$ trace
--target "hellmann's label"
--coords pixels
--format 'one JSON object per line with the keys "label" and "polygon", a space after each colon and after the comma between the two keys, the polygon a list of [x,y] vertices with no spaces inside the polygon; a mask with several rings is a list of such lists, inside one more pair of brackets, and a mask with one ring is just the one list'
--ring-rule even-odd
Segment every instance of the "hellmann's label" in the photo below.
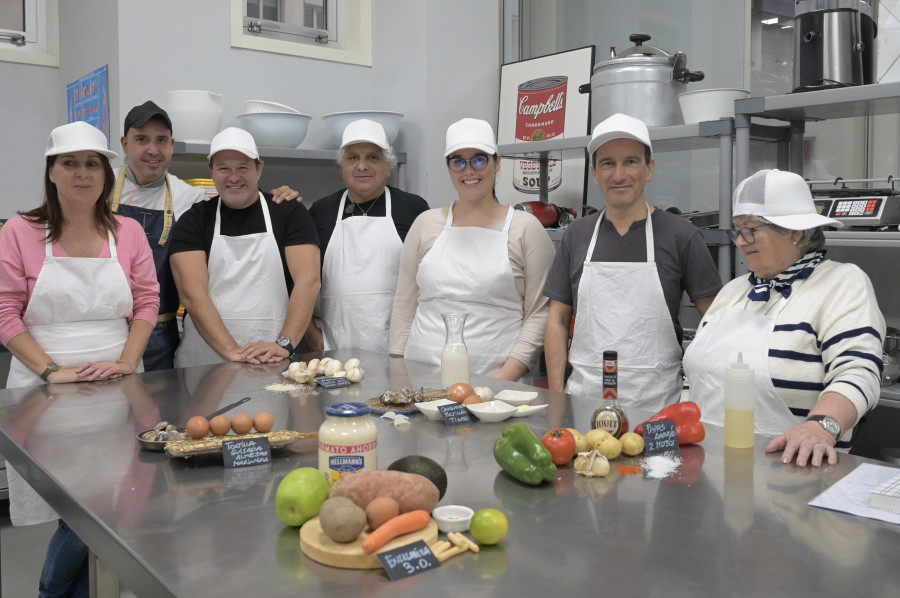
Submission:
{"label": "hellmann's label", "polygon": [[320,469],[324,474],[330,485],[334,485],[344,476],[366,471],[371,471],[377,469],[377,440],[362,444],[342,446],[319,442]]}

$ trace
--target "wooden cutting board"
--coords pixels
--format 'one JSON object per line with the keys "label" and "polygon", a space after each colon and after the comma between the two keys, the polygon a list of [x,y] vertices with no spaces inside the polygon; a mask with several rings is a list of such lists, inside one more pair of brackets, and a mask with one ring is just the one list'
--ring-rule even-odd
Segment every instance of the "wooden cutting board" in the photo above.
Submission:
{"label": "wooden cutting board", "polygon": [[[323,531],[317,516],[304,524],[300,530],[300,543],[302,552],[314,560],[327,565],[340,568],[363,569],[380,569],[382,565],[376,554],[367,554],[363,552],[361,545],[364,538],[368,536],[368,532],[363,532],[354,542],[344,543],[338,543],[331,540]],[[426,544],[431,545],[438,539],[438,529],[436,523],[432,518],[425,528],[416,532],[397,537],[376,552],[380,552],[393,549],[420,540],[424,540]]]}

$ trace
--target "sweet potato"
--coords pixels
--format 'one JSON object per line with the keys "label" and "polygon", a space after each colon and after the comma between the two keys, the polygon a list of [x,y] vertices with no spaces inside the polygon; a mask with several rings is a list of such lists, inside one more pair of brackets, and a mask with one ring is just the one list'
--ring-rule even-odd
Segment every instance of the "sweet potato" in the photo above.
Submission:
{"label": "sweet potato", "polygon": [[424,510],[430,513],[439,502],[439,490],[435,484],[422,475],[404,472],[379,470],[354,474],[344,477],[331,489],[331,496],[345,496],[364,509],[370,501],[381,496],[390,496],[396,500],[400,508],[400,514],[416,510]]}

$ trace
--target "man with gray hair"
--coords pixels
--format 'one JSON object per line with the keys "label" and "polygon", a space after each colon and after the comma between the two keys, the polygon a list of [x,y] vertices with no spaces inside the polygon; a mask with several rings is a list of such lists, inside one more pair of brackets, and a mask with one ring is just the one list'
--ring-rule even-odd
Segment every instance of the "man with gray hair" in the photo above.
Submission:
{"label": "man with gray hair", "polygon": [[391,169],[397,162],[382,125],[366,118],[349,123],[344,131],[337,159],[346,188],[316,201],[309,210],[316,224],[322,255],[322,285],[319,301],[320,319],[311,322],[304,337],[310,351],[353,348],[387,353],[390,318],[399,269],[400,251],[407,233],[415,218],[430,207],[423,198],[386,185]]}

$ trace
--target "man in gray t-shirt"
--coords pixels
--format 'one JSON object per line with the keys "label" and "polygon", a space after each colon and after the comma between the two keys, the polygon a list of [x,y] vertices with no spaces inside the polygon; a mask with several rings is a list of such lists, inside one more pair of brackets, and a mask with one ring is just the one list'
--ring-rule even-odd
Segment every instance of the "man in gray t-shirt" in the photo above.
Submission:
{"label": "man in gray t-shirt", "polygon": [[[588,145],[594,182],[601,189],[607,204],[601,221],[599,213],[576,221],[566,230],[543,293],[551,299],[545,338],[545,351],[550,389],[571,392],[600,389],[603,350],[618,351],[620,388],[627,389],[622,398],[652,410],[673,402],[680,385],[676,378],[680,368],[682,331],[678,318],[681,297],[686,290],[702,315],[721,287],[718,272],[700,231],[684,218],[647,206],[644,186],[652,180],[654,164],[648,130],[642,121],[618,113],[597,126]],[[567,343],[573,312],[576,316],[571,349]],[[567,361],[573,366],[573,375],[567,386],[564,379]],[[591,245],[589,271],[584,265]],[[653,233],[648,245],[648,230]]]}

